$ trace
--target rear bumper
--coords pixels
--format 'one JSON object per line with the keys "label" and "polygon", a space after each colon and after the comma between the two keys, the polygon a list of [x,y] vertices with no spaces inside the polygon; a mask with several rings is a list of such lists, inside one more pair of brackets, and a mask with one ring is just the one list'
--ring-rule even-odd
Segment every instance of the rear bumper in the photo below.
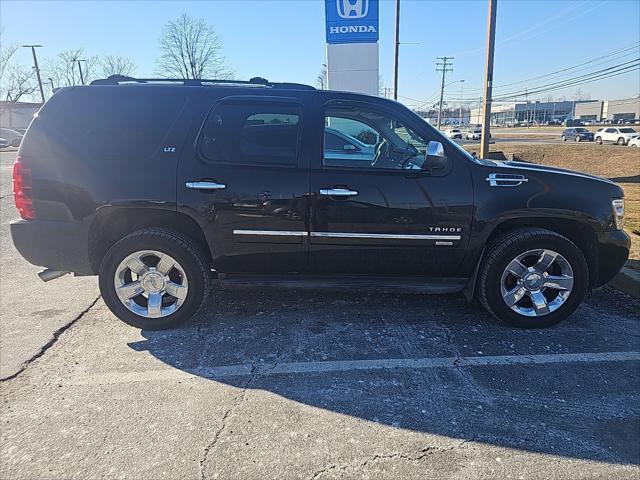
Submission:
{"label": "rear bumper", "polygon": [[10,229],[13,242],[17,250],[26,260],[32,264],[58,270],[68,271],[83,274],[94,275],[88,252],[88,226],[81,222],[42,221],[38,220],[30,221],[20,220],[10,223]]}
{"label": "rear bumper", "polygon": [[597,234],[598,240],[598,269],[596,278],[592,286],[597,287],[608,283],[620,270],[628,258],[631,241],[629,236],[622,230],[606,232],[600,232]]}

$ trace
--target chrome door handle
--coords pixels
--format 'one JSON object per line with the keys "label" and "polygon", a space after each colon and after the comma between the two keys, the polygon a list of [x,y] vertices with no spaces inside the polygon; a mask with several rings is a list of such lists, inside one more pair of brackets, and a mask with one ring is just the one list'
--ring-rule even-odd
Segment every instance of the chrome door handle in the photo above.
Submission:
{"label": "chrome door handle", "polygon": [[190,182],[186,182],[186,187],[191,189],[206,190],[216,190],[225,189],[227,185],[213,182],[205,181],[194,181]]}
{"label": "chrome door handle", "polygon": [[345,197],[349,197],[358,195],[357,191],[346,189],[348,188],[332,188],[328,189],[320,189],[320,195],[327,196]]}

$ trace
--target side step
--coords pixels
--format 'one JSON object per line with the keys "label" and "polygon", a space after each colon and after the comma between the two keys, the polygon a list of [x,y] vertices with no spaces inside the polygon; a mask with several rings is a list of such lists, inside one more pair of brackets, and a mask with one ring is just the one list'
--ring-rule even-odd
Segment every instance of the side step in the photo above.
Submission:
{"label": "side step", "polygon": [[239,274],[218,274],[218,283],[223,287],[263,287],[313,289],[349,289],[366,290],[371,289],[378,292],[399,293],[418,293],[439,294],[454,293],[462,291],[468,282],[467,278],[400,277],[386,276],[354,275],[332,276],[294,274],[272,275]]}

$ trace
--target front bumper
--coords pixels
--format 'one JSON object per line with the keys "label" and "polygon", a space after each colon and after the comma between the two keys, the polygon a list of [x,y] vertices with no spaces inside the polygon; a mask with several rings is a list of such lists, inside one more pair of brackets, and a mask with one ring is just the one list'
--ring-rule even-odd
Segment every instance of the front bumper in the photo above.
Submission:
{"label": "front bumper", "polygon": [[597,273],[591,287],[598,287],[607,283],[618,273],[628,259],[631,242],[630,237],[622,230],[603,232],[597,232],[598,248],[598,258]]}
{"label": "front bumper", "polygon": [[29,262],[35,265],[53,269],[91,275],[95,273],[92,269],[88,251],[88,226],[82,222],[68,222],[35,220],[31,221],[20,220],[10,223],[10,230],[13,242],[19,253]]}

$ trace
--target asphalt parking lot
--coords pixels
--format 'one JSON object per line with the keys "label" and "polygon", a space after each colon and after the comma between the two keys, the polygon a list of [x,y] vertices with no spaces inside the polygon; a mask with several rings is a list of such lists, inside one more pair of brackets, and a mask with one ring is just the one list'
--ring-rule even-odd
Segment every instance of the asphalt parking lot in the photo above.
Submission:
{"label": "asphalt parking lot", "polygon": [[459,296],[384,295],[373,292],[314,292],[279,290],[212,290],[210,299],[193,322],[175,331],[141,332],[117,321],[100,300],[95,279],[66,277],[44,285],[14,250],[8,236],[8,222],[16,217],[10,193],[10,154],[1,153],[0,365],[2,369],[0,425],[0,479],[66,478],[199,479],[228,478],[407,478],[640,478],[640,302],[609,288],[597,292],[565,323],[547,330],[516,330],[503,325]]}

